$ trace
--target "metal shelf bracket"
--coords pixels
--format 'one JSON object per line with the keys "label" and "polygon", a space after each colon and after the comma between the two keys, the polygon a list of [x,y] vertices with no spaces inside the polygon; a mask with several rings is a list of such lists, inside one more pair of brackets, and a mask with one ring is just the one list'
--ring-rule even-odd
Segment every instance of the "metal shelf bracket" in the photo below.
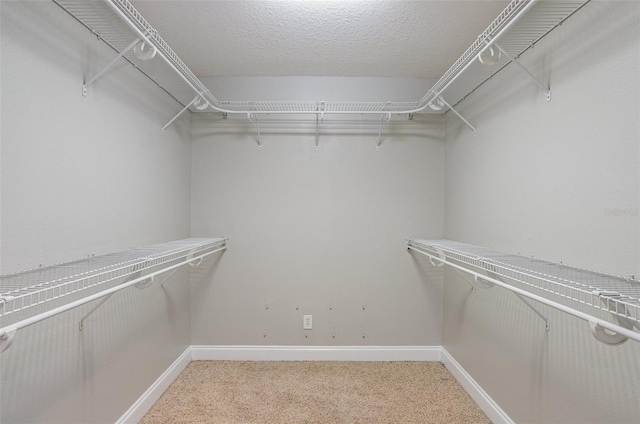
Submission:
{"label": "metal shelf bracket", "polygon": [[[378,137],[377,150],[381,150],[380,149],[382,142],[382,130],[385,119],[386,117],[386,122],[389,122],[391,118],[391,113],[389,112],[383,114],[381,119]],[[390,108],[392,103],[390,100],[388,103],[387,101],[387,108]]]}
{"label": "metal shelf bracket", "polygon": [[261,138],[258,120],[258,115],[256,114],[249,113],[247,114],[250,121],[255,121],[256,132],[257,134],[257,138],[258,150],[262,150]]}
{"label": "metal shelf bracket", "polygon": [[137,38],[132,42],[124,49],[110,62],[105,66],[95,75],[87,81],[83,83],[82,88],[82,93],[86,98],[87,92],[87,88],[100,78],[105,72],[109,69],[118,61],[128,52],[135,46],[140,42],[140,38]]}
{"label": "metal shelf bracket", "polygon": [[464,122],[467,126],[473,130],[475,136],[477,133],[477,131],[475,127],[467,120],[447,102],[446,101],[442,96],[439,96],[438,99],[443,102],[445,106],[446,106]]}
{"label": "metal shelf bracket", "polygon": [[523,296],[517,293],[513,292],[520,300],[545,322],[545,330],[550,332],[550,328],[549,319],[544,315],[537,309]]}
{"label": "metal shelf bracket", "polygon": [[316,109],[319,113],[316,113],[316,123],[315,144],[315,149],[319,151],[319,121],[324,121],[324,117],[325,103],[326,102],[322,101],[317,104]]}
{"label": "metal shelf bracket", "polygon": [[[83,331],[84,321],[105,303],[109,299],[113,296],[114,292],[100,299],[98,303],[91,308],[79,321],[79,331]],[[136,287],[140,289],[145,289],[151,286],[154,279],[154,275],[149,278],[141,281],[135,284]],[[140,279],[141,275],[141,272],[136,272],[138,273],[133,274],[128,278],[120,284],[124,284],[136,279]]]}
{"label": "metal shelf bracket", "polygon": [[[453,270],[459,275],[459,276],[463,278],[464,281],[472,287],[472,292],[476,292],[477,287],[476,286],[475,284],[470,281],[469,280],[463,273],[456,269]],[[444,263],[440,263],[440,265],[436,265],[437,266],[444,266]],[[434,264],[430,257],[429,258],[432,264]]]}
{"label": "metal shelf bracket", "polygon": [[162,127],[161,132],[164,134],[166,128],[168,128],[172,123],[195,103],[200,99],[201,99],[201,93],[200,93],[170,120]]}
{"label": "metal shelf bracket", "polygon": [[[518,293],[513,292],[519,299],[537,315],[545,322],[545,330],[550,331],[549,319],[544,315],[532,304],[523,296]],[[489,289],[495,287],[495,284],[488,280],[483,279],[483,278],[477,275],[473,277],[478,286],[484,289]],[[485,263],[485,268],[489,268],[487,271],[487,276],[493,280],[497,280],[506,284],[506,282],[498,275],[494,272],[495,267],[489,263]]]}
{"label": "metal shelf bracket", "polygon": [[87,95],[87,88],[95,82],[129,51],[133,49],[136,56],[141,60],[149,60],[156,56],[157,50],[153,45],[146,42],[140,38],[137,38],[125,48],[110,62],[106,65],[95,75],[87,81],[83,83],[82,90],[83,97]]}
{"label": "metal shelf bracket", "polygon": [[545,91],[547,102],[551,102],[551,92],[550,87],[546,85],[541,81],[519,61],[517,57],[515,58],[512,57],[503,49],[496,43],[492,44],[499,50],[500,54],[504,55],[510,62],[514,63],[520,67],[541,89]]}

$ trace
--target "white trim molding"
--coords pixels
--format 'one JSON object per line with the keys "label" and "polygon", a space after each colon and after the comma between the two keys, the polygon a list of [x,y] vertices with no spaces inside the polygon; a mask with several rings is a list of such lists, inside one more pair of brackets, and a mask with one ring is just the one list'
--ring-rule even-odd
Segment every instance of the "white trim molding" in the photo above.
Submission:
{"label": "white trim molding", "polygon": [[471,376],[448,352],[446,349],[442,348],[441,351],[442,355],[440,360],[456,379],[470,396],[494,424],[514,424],[514,422]]}
{"label": "white trim molding", "polygon": [[178,377],[191,361],[191,347],[188,347],[169,367],[141,396],[116,422],[116,424],[133,424],[138,423],[151,408],[173,381]]}
{"label": "white trim molding", "polygon": [[515,424],[499,406],[446,350],[441,346],[271,346],[237,345],[225,346],[193,345],[188,348],[143,394],[116,423],[126,424],[139,422],[169,386],[187,366],[191,361],[200,360],[256,361],[431,361],[442,362],[471,397],[494,424]]}
{"label": "white trim molding", "polygon": [[233,346],[196,346],[191,346],[192,352],[192,360],[234,360],[257,361],[440,361],[442,347],[438,346],[245,346],[241,345]]}

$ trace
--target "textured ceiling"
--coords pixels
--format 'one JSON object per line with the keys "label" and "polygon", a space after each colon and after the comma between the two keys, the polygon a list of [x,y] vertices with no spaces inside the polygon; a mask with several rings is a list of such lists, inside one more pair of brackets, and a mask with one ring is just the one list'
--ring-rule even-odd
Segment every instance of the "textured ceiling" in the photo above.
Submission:
{"label": "textured ceiling", "polygon": [[156,0],[132,0],[134,5],[197,76],[320,76],[407,77],[439,78],[499,13],[508,4],[507,0],[491,1],[363,0],[182,0],[178,1]]}

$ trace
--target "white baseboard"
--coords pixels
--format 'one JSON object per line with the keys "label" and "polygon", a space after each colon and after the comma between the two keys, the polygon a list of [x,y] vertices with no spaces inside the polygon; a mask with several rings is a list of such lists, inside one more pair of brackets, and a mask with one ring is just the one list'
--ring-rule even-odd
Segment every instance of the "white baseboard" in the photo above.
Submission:
{"label": "white baseboard", "polygon": [[192,360],[235,360],[258,361],[440,361],[441,351],[441,346],[308,346],[192,346]]}
{"label": "white baseboard", "polygon": [[116,422],[116,424],[134,424],[139,422],[160,397],[169,386],[187,366],[191,361],[191,347],[188,347],[169,367],[141,396]]}
{"label": "white baseboard", "polygon": [[478,405],[494,424],[514,424],[514,422],[500,407],[450,354],[443,348],[441,348],[441,361],[452,374],[470,396]]}
{"label": "white baseboard", "polygon": [[162,394],[192,360],[232,360],[255,361],[437,361],[442,362],[471,397],[495,424],[510,424],[514,423],[499,406],[442,346],[247,346],[201,346],[195,345],[189,347],[145,392],[115,424],[138,423]]}

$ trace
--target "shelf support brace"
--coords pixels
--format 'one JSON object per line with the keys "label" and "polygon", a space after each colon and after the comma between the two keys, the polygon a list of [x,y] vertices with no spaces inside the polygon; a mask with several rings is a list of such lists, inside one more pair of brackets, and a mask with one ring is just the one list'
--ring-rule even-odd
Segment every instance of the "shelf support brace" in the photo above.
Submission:
{"label": "shelf support brace", "polygon": [[[378,137],[377,150],[381,150],[380,149],[382,143],[382,139],[381,134],[382,136],[382,130],[385,119],[386,117],[386,121],[389,122],[391,118],[391,114],[392,113],[388,112],[384,114],[383,114],[381,119]],[[391,104],[390,100],[387,104],[389,107]]]}
{"label": "shelf support brace", "polygon": [[87,96],[87,88],[91,85],[98,79],[110,68],[129,51],[142,39],[136,38],[133,42],[124,49],[108,64],[100,71],[88,81],[84,82],[82,88],[82,92],[83,96]]}
{"label": "shelf support brace", "polygon": [[[476,292],[476,285],[471,282],[463,273],[458,270],[454,268],[454,271],[462,277],[465,282],[469,284],[472,288],[472,292]],[[441,263],[441,265],[444,265],[444,263]],[[433,260],[432,263],[433,265]]]}
{"label": "shelf support brace", "polygon": [[544,90],[547,96],[547,102],[551,102],[551,89],[545,84],[541,81],[517,59],[512,57],[506,52],[498,44],[494,44],[498,49],[504,55],[512,62],[519,66],[522,70],[526,72],[537,85]]}
{"label": "shelf support brace", "polygon": [[319,120],[323,122],[324,118],[325,102],[323,101],[318,104],[317,103],[316,110],[320,113],[316,113],[316,124],[315,145],[315,149],[319,151]]}
{"label": "shelf support brace", "polygon": [[162,127],[161,132],[164,134],[166,128],[167,128],[180,116],[187,110],[197,101],[201,98],[201,93],[200,93],[189,103],[179,112],[168,122]]}
{"label": "shelf support brace", "polygon": [[168,280],[176,273],[178,269],[176,269],[172,271],[168,276],[164,278],[160,284],[160,287],[164,289],[164,283]]}
{"label": "shelf support brace", "polygon": [[83,325],[85,320],[91,315],[99,308],[109,299],[110,299],[113,294],[113,293],[104,297],[93,307],[80,319],[79,324],[79,331],[83,331]]}
{"label": "shelf support brace", "polygon": [[459,113],[441,96],[439,98],[444,104],[446,106],[464,122],[467,126],[473,130],[474,134],[474,136],[477,132],[476,128]]}
{"label": "shelf support brace", "polygon": [[257,142],[259,150],[262,150],[262,146],[260,138],[260,131],[259,126],[257,113],[256,115],[251,115],[253,114],[249,113],[248,114],[250,120],[255,120],[255,123],[257,135]]}
{"label": "shelf support brace", "polygon": [[515,292],[513,292],[517,297],[537,315],[545,322],[545,330],[550,332],[550,328],[549,319],[538,310],[523,296]]}
{"label": "shelf support brace", "polygon": [[[84,321],[112,297],[114,293],[111,293],[100,299],[98,303],[91,308],[79,321],[79,331],[83,331],[83,327]],[[136,287],[143,289],[149,287],[153,281],[154,277],[152,275],[150,278],[141,281],[136,284]],[[132,275],[120,284],[124,284],[133,280],[140,278],[141,272],[139,271]]]}
{"label": "shelf support brace", "polygon": [[[549,319],[544,315],[533,305],[523,296],[516,292],[513,292],[519,299],[537,315],[545,322],[545,330],[550,331]],[[491,278],[499,281],[504,283],[504,280],[493,272],[495,269],[492,264],[486,262],[485,266],[489,266],[490,269],[487,270],[487,275]],[[493,288],[495,285],[489,281],[481,278],[475,275],[475,281],[483,288]]]}
{"label": "shelf support brace", "polygon": [[537,78],[534,74],[530,71],[516,58],[511,57],[506,51],[501,48],[497,43],[492,44],[506,57],[512,62],[516,64],[529,75],[538,86],[545,91],[546,95],[547,102],[551,102],[551,89]]}

